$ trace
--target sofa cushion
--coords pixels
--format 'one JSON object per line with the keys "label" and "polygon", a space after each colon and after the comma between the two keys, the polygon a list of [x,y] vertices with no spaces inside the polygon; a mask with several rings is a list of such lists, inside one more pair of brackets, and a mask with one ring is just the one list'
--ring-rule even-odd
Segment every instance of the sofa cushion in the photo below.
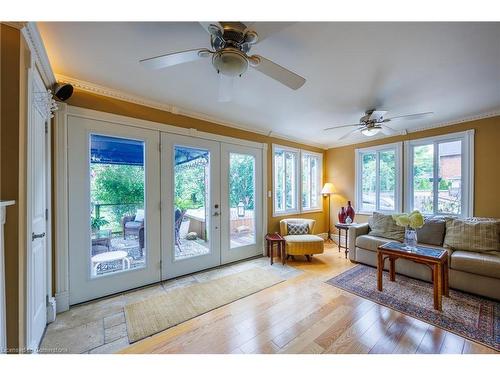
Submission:
{"label": "sofa cushion", "polygon": [[457,270],[490,277],[500,278],[500,252],[495,252],[479,253],[468,251],[454,251],[451,256],[451,268]]}
{"label": "sofa cushion", "polygon": [[357,237],[356,240],[356,246],[367,250],[374,251],[376,252],[378,247],[388,242],[391,242],[387,238],[377,237],[370,234],[368,235],[362,235]]}
{"label": "sofa cushion", "polygon": [[134,221],[130,221],[125,223],[125,228],[130,229],[137,229],[143,226],[143,223],[141,222]]}
{"label": "sofa cushion", "polygon": [[309,234],[309,227],[307,223],[287,223],[287,234],[292,235],[304,235]]}
{"label": "sofa cushion", "polygon": [[373,236],[382,237],[387,239],[391,239],[396,240],[402,242],[404,239],[405,228],[397,225],[391,215],[387,215],[376,212],[374,212],[372,217],[369,220],[370,231],[369,234]]}
{"label": "sofa cushion", "polygon": [[446,220],[446,233],[444,241],[444,246],[455,250],[459,250],[477,252],[481,252],[500,251],[500,220],[494,219],[485,220],[485,219],[468,218],[466,219],[450,219]]}
{"label": "sofa cushion", "polygon": [[433,245],[438,246],[442,246],[443,244],[445,234],[446,224],[445,220],[433,219],[426,219],[423,227],[417,230],[417,240],[419,243]]}

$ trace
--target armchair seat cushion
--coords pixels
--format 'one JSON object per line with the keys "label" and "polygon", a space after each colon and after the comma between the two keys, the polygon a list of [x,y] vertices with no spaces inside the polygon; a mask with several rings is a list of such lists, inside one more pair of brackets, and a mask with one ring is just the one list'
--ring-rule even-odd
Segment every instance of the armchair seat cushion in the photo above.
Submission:
{"label": "armchair seat cushion", "polygon": [[483,253],[467,251],[462,251],[458,250],[453,252],[451,256],[451,268],[457,270],[472,273],[477,275],[490,276],[488,277],[500,278],[500,252],[493,252]]}
{"label": "armchair seat cushion", "polygon": [[141,228],[144,224],[143,222],[130,221],[125,223],[125,228],[130,229],[137,229]]}
{"label": "armchair seat cushion", "polygon": [[321,237],[314,235],[285,235],[284,238],[286,242],[286,253],[290,255],[301,255],[320,254],[324,252],[324,241]]}

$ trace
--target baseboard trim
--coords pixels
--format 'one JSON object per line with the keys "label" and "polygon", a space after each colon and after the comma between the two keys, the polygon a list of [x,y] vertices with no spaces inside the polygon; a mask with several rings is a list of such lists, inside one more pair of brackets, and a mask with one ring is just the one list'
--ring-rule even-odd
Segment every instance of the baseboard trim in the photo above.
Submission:
{"label": "baseboard trim", "polygon": [[66,311],[68,311],[70,306],[69,301],[69,293],[70,292],[66,291],[65,292],[57,293],[55,294],[56,306],[56,312],[59,313]]}

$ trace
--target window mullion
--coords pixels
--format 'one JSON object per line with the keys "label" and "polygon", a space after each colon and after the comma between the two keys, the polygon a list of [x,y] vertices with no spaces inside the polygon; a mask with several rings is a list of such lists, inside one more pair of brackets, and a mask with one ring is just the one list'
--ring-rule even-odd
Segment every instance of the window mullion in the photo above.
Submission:
{"label": "window mullion", "polygon": [[375,175],[376,179],[376,187],[375,191],[376,199],[376,211],[380,211],[380,190],[379,186],[380,182],[380,153],[378,150],[376,153],[376,171]]}
{"label": "window mullion", "polygon": [[439,189],[438,191],[439,183],[439,154],[438,156],[439,148],[439,143],[435,141],[433,145],[434,149],[434,155],[433,164],[434,162],[433,171],[433,212],[435,216],[438,212],[438,199]]}

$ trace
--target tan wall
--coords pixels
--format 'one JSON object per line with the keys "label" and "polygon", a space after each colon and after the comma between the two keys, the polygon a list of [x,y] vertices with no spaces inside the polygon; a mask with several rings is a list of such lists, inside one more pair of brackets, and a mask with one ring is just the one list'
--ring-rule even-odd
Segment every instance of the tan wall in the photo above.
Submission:
{"label": "tan wall", "polygon": [[[354,201],[355,209],[357,208],[354,200],[355,188],[355,149],[388,143],[409,140],[468,130],[475,129],[474,143],[474,216],[495,217],[500,219],[500,198],[498,194],[498,187],[500,183],[500,116],[462,123],[413,133],[403,136],[397,136],[349,146],[328,149],[326,153],[326,169],[327,181],[332,182],[339,194],[332,196],[332,222],[337,222],[336,216],[341,207],[346,205],[347,200]],[[360,222],[367,222],[368,215],[357,215],[355,221]]]}
{"label": "tan wall", "polygon": [[[151,121],[186,128],[193,128],[201,131],[247,140],[268,144],[268,163],[267,180],[268,190],[272,190],[272,143],[299,148],[317,152],[324,153],[324,150],[318,148],[279,139],[247,131],[237,129],[206,121],[196,119],[181,115],[176,115],[169,112],[93,94],[80,90],[75,90],[74,95],[66,102],[71,105]],[[289,217],[302,217],[314,219],[317,221],[315,232],[320,233],[325,231],[325,216],[324,212],[295,215]],[[279,231],[279,220],[285,217],[272,217],[272,199],[268,197],[268,231],[271,232]]]}
{"label": "tan wall", "polygon": [[5,252],[7,317],[7,344],[9,348],[24,347],[25,318],[25,302],[24,289],[25,285],[26,217],[26,161],[25,157],[26,147],[25,134],[26,130],[27,72],[30,62],[30,52],[19,30],[0,23],[1,33],[1,96],[0,159],[1,168],[0,199],[5,200],[15,200],[16,204],[7,208],[7,219],[5,227]]}

